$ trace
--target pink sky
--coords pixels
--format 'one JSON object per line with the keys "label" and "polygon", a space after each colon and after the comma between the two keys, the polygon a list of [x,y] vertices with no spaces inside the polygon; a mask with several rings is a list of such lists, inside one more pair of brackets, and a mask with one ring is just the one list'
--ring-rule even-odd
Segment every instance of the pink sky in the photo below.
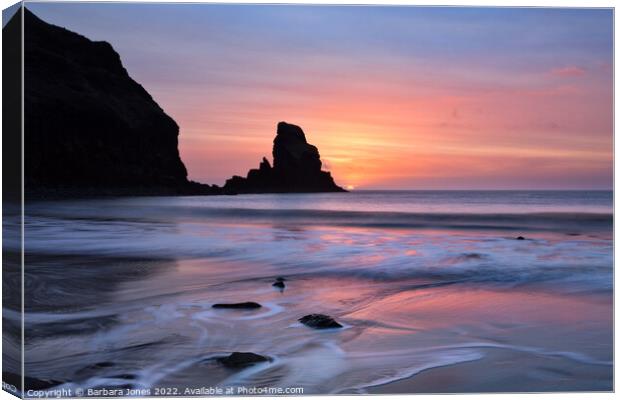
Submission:
{"label": "pink sky", "polygon": [[243,175],[266,155],[269,159],[277,122],[284,121],[302,126],[309,141],[319,148],[324,165],[340,185],[364,189],[604,189],[612,188],[613,93],[612,84],[612,11],[603,9],[369,7],[156,5],[106,4],[32,4],[31,8],[43,18],[97,40],[108,40],[118,51],[128,71],[180,125],[180,151],[192,180],[222,185],[233,174]]}
{"label": "pink sky", "polygon": [[255,166],[263,155],[269,156],[276,122],[283,120],[301,125],[312,143],[318,146],[325,164],[342,185],[360,188],[569,188],[586,186],[605,187],[610,184],[612,157],[612,85],[604,85],[611,72],[603,66],[588,73],[576,65],[531,72],[517,83],[496,81],[486,71],[471,72],[465,77],[457,71],[444,70],[440,73],[411,66],[404,71],[392,71],[386,76],[376,77],[372,71],[349,72],[341,76],[313,77],[312,70],[302,71],[308,79],[290,86],[267,87],[238,99],[209,96],[206,102],[201,92],[185,100],[191,104],[201,104],[197,109],[181,103],[170,109],[184,128],[181,143],[182,155],[194,178],[210,182],[233,173],[240,174]]}

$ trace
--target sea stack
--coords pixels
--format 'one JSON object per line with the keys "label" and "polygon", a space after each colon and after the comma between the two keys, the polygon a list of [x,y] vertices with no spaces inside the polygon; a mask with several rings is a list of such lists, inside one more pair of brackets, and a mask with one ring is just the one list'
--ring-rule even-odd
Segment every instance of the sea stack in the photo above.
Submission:
{"label": "sea stack", "polygon": [[[131,78],[121,61],[120,56],[108,42],[94,41],[63,28],[46,23],[24,8],[24,78],[25,140],[24,152],[26,193],[55,195],[144,194],[214,194],[218,188],[188,181],[186,168],[180,158],[178,148],[179,126],[162,109],[142,86]],[[12,26],[17,25],[22,15],[19,11],[3,30],[3,34],[19,34]]]}
{"label": "sea stack", "polygon": [[277,132],[273,144],[273,167],[265,157],[257,169],[251,169],[246,177],[234,176],[226,181],[224,192],[228,194],[247,193],[293,193],[316,192],[345,192],[345,190],[336,184],[329,172],[321,170],[322,166],[318,149],[307,142],[305,134],[299,126],[280,121],[277,126]]}

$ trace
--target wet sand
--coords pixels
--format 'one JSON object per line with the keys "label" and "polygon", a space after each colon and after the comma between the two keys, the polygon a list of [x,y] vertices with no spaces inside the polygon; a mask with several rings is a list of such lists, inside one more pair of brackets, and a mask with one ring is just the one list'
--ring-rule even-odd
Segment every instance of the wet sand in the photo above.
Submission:
{"label": "wet sand", "polygon": [[[288,274],[284,292],[270,286],[277,271],[268,272],[242,263],[216,263],[194,259],[166,268],[162,261],[153,264],[159,273],[147,275],[140,281],[130,280],[113,288],[114,296],[106,296],[111,302],[99,304],[96,313],[65,314],[66,323],[61,323],[62,316],[38,320],[29,341],[37,341],[38,347],[28,350],[30,373],[37,377],[75,382],[64,387],[150,387],[154,385],[184,389],[204,386],[248,386],[303,387],[306,394],[333,393],[380,393],[608,390],[611,383],[611,304],[605,297],[548,292],[536,287],[494,288],[472,284],[447,284],[417,279],[394,282],[355,277],[337,279],[309,273]],[[238,351],[249,351],[272,357],[274,361],[238,371],[225,368],[214,359]],[[345,327],[318,332],[296,322],[301,316],[317,312],[331,315]],[[212,310],[214,302],[241,302],[251,300],[264,306],[255,310]],[[225,276],[252,271],[246,279],[222,282]],[[34,313],[26,317],[30,324],[45,314]],[[141,269],[151,271],[150,262],[140,261]],[[111,365],[104,368],[92,367],[102,363]],[[57,363],[60,356],[64,361],[61,368]],[[87,355],[79,349],[90,349]]]}
{"label": "wet sand", "polygon": [[370,394],[420,393],[500,393],[529,392],[612,391],[613,372],[611,367],[576,363],[558,357],[534,355],[516,351],[489,349],[483,359],[448,366],[429,369],[409,378],[382,385],[367,388],[366,392]]}
{"label": "wet sand", "polygon": [[[280,213],[281,203],[292,202],[297,208],[305,197],[274,197],[276,212],[235,211],[202,210],[201,204],[212,199],[135,199],[52,204],[30,207],[26,283],[29,293],[26,305],[26,376],[61,382],[60,388],[177,388],[180,394],[206,386],[303,388],[304,394],[609,390],[612,383],[613,322],[612,317],[612,239],[609,216],[555,216],[556,226],[537,231],[538,217],[531,214],[524,223],[514,216],[505,220],[527,230],[524,240],[516,240],[515,229],[479,227],[480,216],[458,220],[471,225],[448,229],[451,219],[442,217],[439,227],[391,226],[396,216],[367,212],[357,225],[341,225],[329,216],[306,225],[307,213]],[[233,352],[252,352],[272,359],[240,370],[227,368],[216,360]],[[314,330],[298,322],[299,317],[316,313],[329,315],[344,327],[340,329]],[[213,309],[215,303],[259,302],[263,307],[250,310]],[[271,286],[278,275],[286,278],[284,290]],[[18,322],[19,314],[5,309],[4,317]],[[247,197],[252,206],[260,197]]]}

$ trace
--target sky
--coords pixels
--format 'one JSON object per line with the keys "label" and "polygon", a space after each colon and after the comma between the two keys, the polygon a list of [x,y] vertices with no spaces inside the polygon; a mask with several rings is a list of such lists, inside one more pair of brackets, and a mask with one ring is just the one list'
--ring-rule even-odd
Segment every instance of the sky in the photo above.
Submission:
{"label": "sky", "polygon": [[120,55],[126,69],[180,126],[179,147],[191,180],[220,185],[233,174],[243,175],[266,155],[269,159],[277,122],[284,121],[302,126],[310,143],[318,146],[325,169],[330,171],[339,185],[357,189],[610,189],[613,185],[613,13],[610,9],[317,6],[84,3],[28,3],[27,7],[44,20],[79,33],[91,39],[109,41]]}

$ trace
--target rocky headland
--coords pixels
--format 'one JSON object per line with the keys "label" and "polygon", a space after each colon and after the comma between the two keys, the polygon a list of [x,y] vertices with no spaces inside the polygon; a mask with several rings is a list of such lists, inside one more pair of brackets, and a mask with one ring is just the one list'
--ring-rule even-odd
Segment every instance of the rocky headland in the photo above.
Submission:
{"label": "rocky headland", "polygon": [[[204,195],[250,193],[329,192],[345,192],[335,183],[329,172],[323,171],[318,149],[308,143],[300,126],[279,122],[273,148],[273,167],[265,157],[258,168],[250,170],[246,177],[235,176],[228,180],[223,188],[188,180],[186,167],[180,157],[178,146],[179,126],[155,101],[149,93],[127,73],[119,55],[108,42],[94,41],[64,28],[47,23],[23,7],[24,20],[24,182],[27,199],[93,196],[178,195]],[[21,10],[2,28],[6,41],[19,42],[21,33]],[[16,127],[14,132],[4,134],[21,137]]]}
{"label": "rocky headland", "polygon": [[[161,194],[219,194],[219,188],[188,181],[186,168],[179,155],[178,146],[179,126],[162,109],[142,86],[130,77],[122,63],[119,55],[108,42],[90,40],[74,32],[45,22],[24,8],[24,171],[26,194],[68,195]],[[19,35],[19,31],[12,27],[19,25],[20,12],[2,29],[5,35]]]}

